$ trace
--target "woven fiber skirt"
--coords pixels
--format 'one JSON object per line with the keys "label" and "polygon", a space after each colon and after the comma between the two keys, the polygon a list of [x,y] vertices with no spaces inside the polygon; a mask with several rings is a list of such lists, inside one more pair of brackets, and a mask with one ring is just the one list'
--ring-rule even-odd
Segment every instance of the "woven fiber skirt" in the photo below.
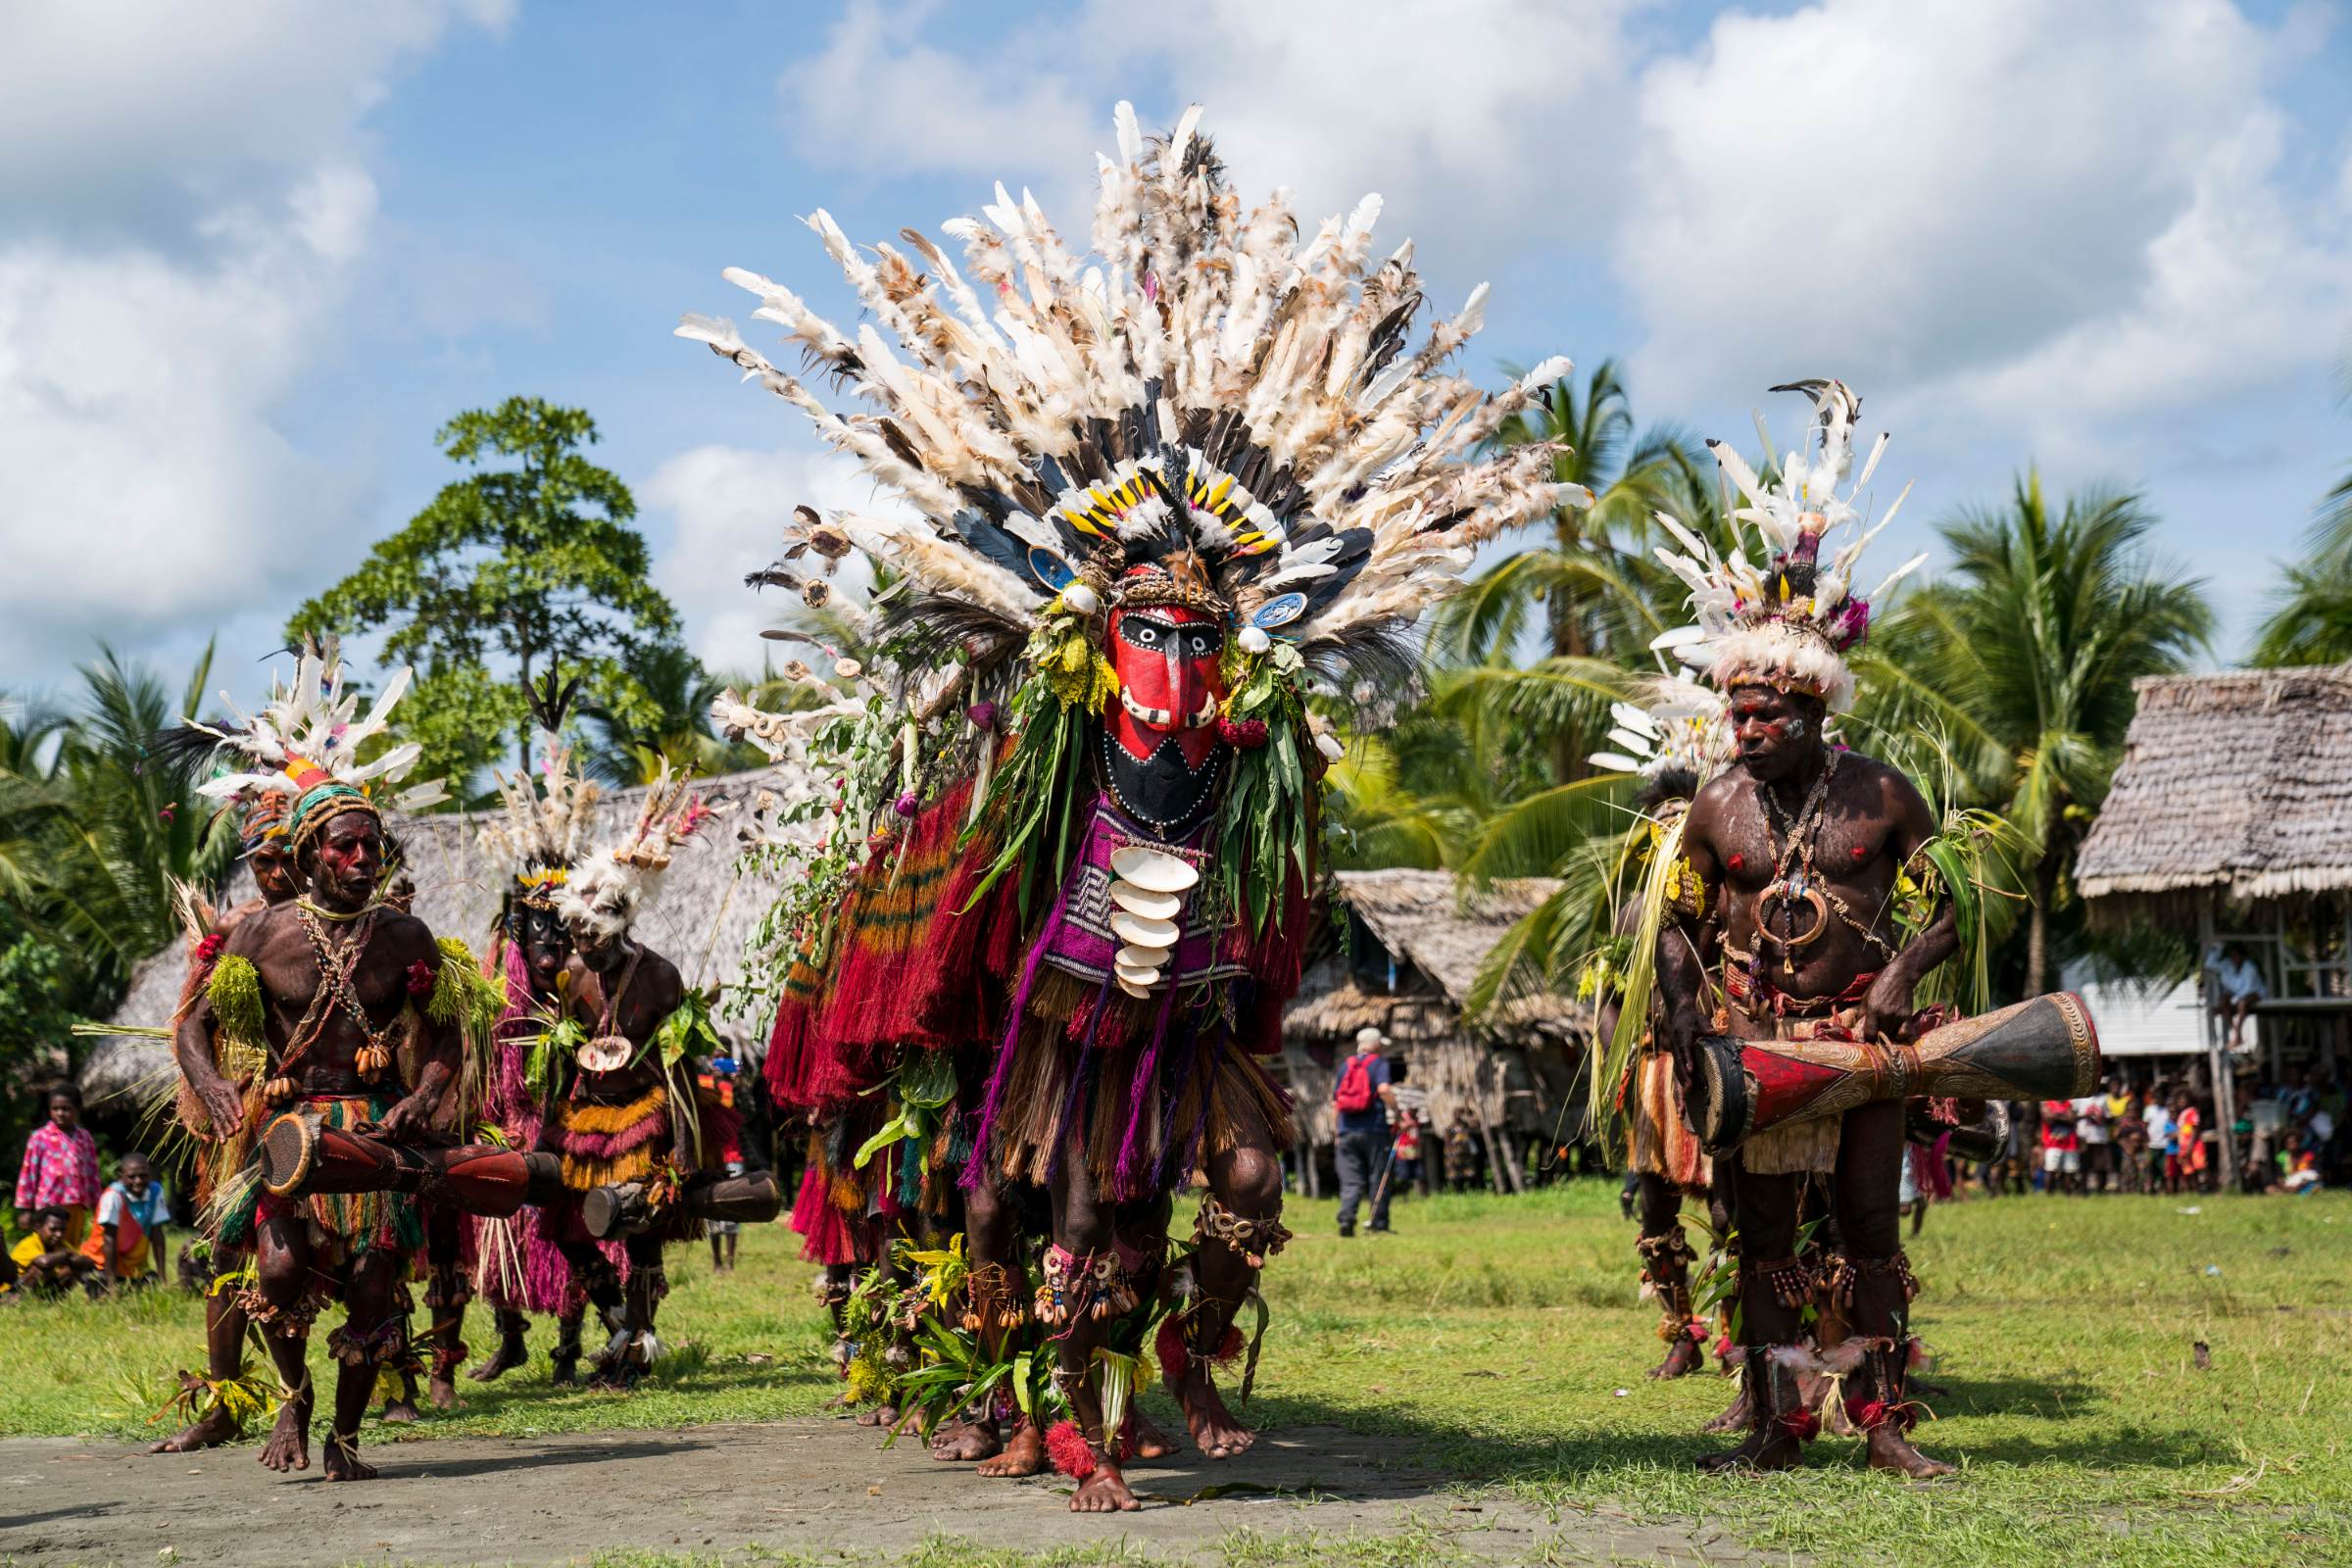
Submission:
{"label": "woven fiber skirt", "polygon": [[1644,1051],[1636,1057],[1630,1073],[1624,1107],[1630,1130],[1629,1164],[1635,1172],[1661,1177],[1686,1194],[1704,1194],[1711,1181],[1711,1164],[1696,1136],[1686,1124],[1670,1054],[1662,1051]]}
{"label": "woven fiber skirt", "polygon": [[1004,1083],[985,1144],[976,1153],[1009,1181],[1047,1184],[1074,1145],[1083,1151],[1096,1190],[1119,1201],[1157,1196],[1181,1186],[1209,1158],[1251,1141],[1278,1152],[1298,1142],[1290,1096],[1268,1075],[1260,1058],[1239,1048],[1212,1018],[1204,1031],[1178,1026],[1154,1046],[1142,1041],[1104,1050],[1056,1019],[1031,1017],[1002,1067]]}

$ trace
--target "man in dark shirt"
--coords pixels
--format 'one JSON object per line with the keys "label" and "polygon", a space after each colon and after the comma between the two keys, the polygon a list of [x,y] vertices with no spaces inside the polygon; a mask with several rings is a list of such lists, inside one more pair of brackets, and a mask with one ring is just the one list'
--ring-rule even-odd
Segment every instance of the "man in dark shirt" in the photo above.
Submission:
{"label": "man in dark shirt", "polygon": [[[1390,1184],[1378,1181],[1381,1166],[1391,1148],[1389,1114],[1396,1097],[1385,1054],[1390,1041],[1378,1028],[1359,1029],[1352,1055],[1342,1062],[1335,1083],[1336,1161],[1340,1183],[1339,1233],[1343,1238],[1354,1235],[1358,1209],[1369,1191],[1371,1198],[1370,1231],[1389,1232]],[[1369,1091],[1368,1102],[1358,1109],[1348,1106],[1351,1080],[1361,1082]]]}

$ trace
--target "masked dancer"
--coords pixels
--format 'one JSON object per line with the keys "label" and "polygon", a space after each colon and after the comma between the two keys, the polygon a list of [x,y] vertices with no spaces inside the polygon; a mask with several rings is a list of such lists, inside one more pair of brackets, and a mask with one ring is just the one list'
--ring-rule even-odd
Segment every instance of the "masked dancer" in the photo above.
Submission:
{"label": "masked dancer", "polygon": [[[817,579],[850,548],[862,549],[907,579],[873,630],[901,679],[896,694],[845,739],[845,818],[870,833],[864,855],[796,890],[782,924],[803,934],[786,955],[813,977],[795,1028],[825,1032],[845,1007],[860,1036],[977,1054],[963,1180],[1045,1187],[1052,1227],[1031,1307],[1056,1353],[1052,1459],[1078,1482],[1077,1511],[1135,1508],[1123,1475],[1136,1378],[1154,1361],[1203,1453],[1227,1459],[1253,1441],[1219,1396],[1212,1369],[1244,1354],[1235,1317],[1255,1300],[1260,1267],[1284,1243],[1280,1152],[1293,1140],[1290,1103],[1265,1069],[1308,940],[1322,769],[1339,748],[1304,702],[1317,676],[1393,695],[1411,683],[1410,624],[1455,586],[1475,545],[1586,496],[1555,481],[1548,446],[1489,452],[1489,439],[1563,370],[1555,360],[1494,398],[1445,368],[1479,323],[1485,290],[1416,346],[1407,336],[1422,296],[1408,247],[1379,258],[1369,244],[1377,198],[1302,239],[1284,196],[1245,214],[1192,111],[1167,137],[1148,142],[1122,104],[1116,156],[1102,160],[1093,257],[1074,255],[1032,201],[1006,195],[954,226],[963,265],[919,233],[863,253],[821,212],[809,220],[873,320],[851,335],[819,318],[787,286],[731,270],[793,348],[868,406],[845,418],[718,319],[691,316],[681,328],[805,413],[905,506],[888,515],[799,514],[769,583]],[[1121,1215],[1161,1201],[1199,1171],[1206,1175],[1188,1256],[1164,1270],[1171,1314],[1153,1346],[1119,1339],[1157,1266]]]}

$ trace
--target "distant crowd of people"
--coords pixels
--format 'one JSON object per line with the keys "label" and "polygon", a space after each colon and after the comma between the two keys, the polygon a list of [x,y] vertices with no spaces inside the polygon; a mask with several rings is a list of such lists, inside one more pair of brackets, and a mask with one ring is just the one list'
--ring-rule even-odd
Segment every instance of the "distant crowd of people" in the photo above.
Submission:
{"label": "distant crowd of people", "polygon": [[1994,1196],[2032,1192],[2055,1195],[2116,1193],[2180,1195],[2213,1191],[2231,1185],[2223,1151],[2233,1143],[2238,1160],[2235,1185],[2252,1192],[2301,1192],[2343,1181],[2345,1098],[2340,1086],[2300,1068],[2278,1085],[2248,1074],[2236,1085],[2236,1113],[2226,1145],[2211,1093],[2167,1077],[2132,1084],[2112,1075],[2096,1094],[2074,1100],[2011,1104],[2007,1150],[1973,1173],[1985,1192]]}

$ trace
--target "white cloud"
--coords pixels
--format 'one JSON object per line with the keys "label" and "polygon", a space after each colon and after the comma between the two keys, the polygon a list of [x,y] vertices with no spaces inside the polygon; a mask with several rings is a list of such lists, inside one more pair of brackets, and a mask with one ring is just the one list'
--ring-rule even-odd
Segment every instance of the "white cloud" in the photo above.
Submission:
{"label": "white cloud", "polygon": [[1378,191],[1396,239],[1414,234],[1421,254],[1484,267],[1482,252],[1498,242],[1581,234],[1597,202],[1613,199],[1615,159],[1588,155],[1608,131],[1626,77],[1621,22],[1634,0],[1565,7],[1540,0],[1492,0],[1472,7],[1428,0],[1367,7],[1358,0],[1211,0],[1179,13],[1136,0],[1092,0],[968,49],[925,41],[953,15],[928,6],[888,8],[857,0],[817,54],[788,69],[778,85],[797,151],[811,164],[884,175],[956,172],[978,176],[963,210],[976,209],[991,179],[1033,183],[1062,232],[1082,239],[1092,220],[1092,151],[1111,146],[1110,106],[1131,97],[1148,131],[1170,122],[1189,101],[1206,105],[1202,125],[1228,162],[1245,204],[1289,186],[1309,221]]}
{"label": "white cloud", "polygon": [[356,518],[362,483],[302,451],[280,429],[280,411],[336,330],[336,315],[373,233],[377,195],[358,126],[401,64],[437,38],[454,16],[503,25],[508,0],[421,0],[363,7],[271,0],[233,8],[106,5],[10,7],[0,19],[0,462],[12,479],[0,508],[0,543],[12,564],[0,583],[0,663],[22,682],[85,656],[92,630],[136,648],[233,614],[271,592],[282,602],[319,549]]}
{"label": "white cloud", "polygon": [[1828,0],[1786,17],[1723,16],[1695,55],[1657,60],[1642,78],[1636,173],[1614,245],[1618,271],[1651,335],[1638,360],[1646,396],[1675,400],[1748,396],[1773,379],[1830,373],[1963,412],[1988,426],[2087,451],[2116,450],[2100,422],[2263,384],[2335,347],[2352,316],[2352,254],[2340,214],[2281,187],[2282,115],[2266,93],[2284,39],[2308,38],[2308,17],[2269,34],[2222,0],[2107,0],[2057,7],[2021,0]]}
{"label": "white cloud", "polygon": [[1001,69],[1025,50],[1015,43],[1002,44],[993,63],[920,43],[916,35],[939,14],[935,5],[906,5],[886,9],[867,0],[853,0],[821,51],[787,68],[778,83],[801,152],[813,164],[885,174],[959,171],[1019,178],[1026,172],[1081,158],[1096,118],[1068,77],[1049,71]]}
{"label": "white cloud", "polygon": [[[691,650],[714,670],[759,668],[762,658],[761,629],[782,624],[799,602],[783,590],[746,587],[744,577],[775,561],[781,549],[781,532],[795,506],[808,505],[829,515],[844,511],[875,515],[903,512],[898,502],[882,496],[853,461],[833,452],[801,448],[758,451],[709,444],[670,457],[635,492],[648,512],[668,516],[671,531],[648,575],[682,613]],[[845,587],[859,586],[845,574]]]}

